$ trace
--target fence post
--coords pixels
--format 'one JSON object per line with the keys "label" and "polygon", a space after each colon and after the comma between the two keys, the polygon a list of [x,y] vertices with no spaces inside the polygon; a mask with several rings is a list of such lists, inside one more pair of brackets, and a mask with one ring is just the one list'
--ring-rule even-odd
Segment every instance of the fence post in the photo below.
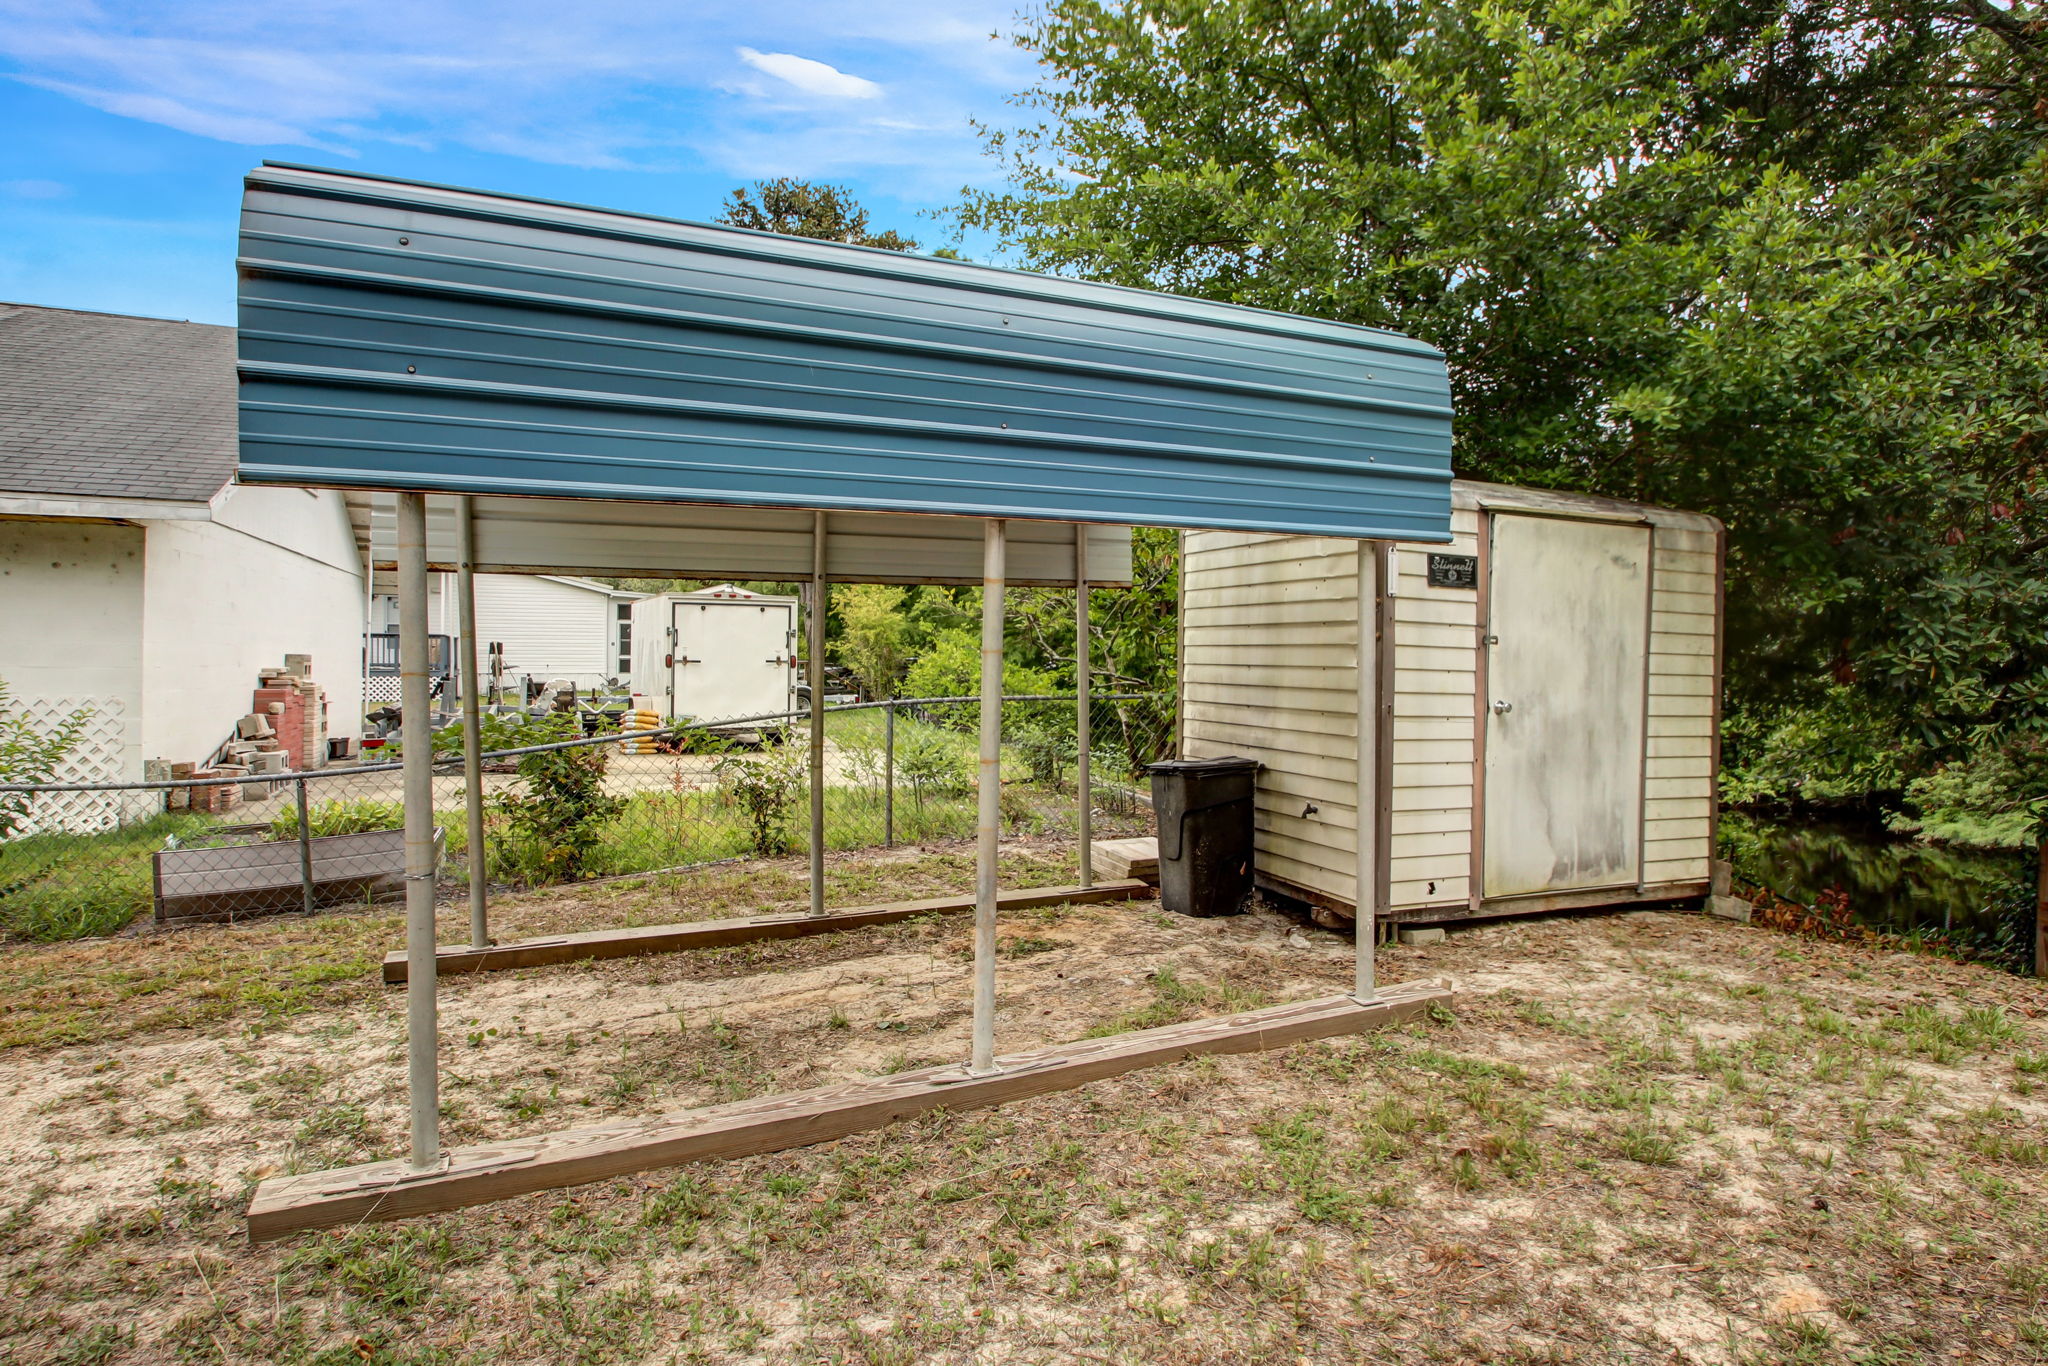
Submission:
{"label": "fence post", "polygon": [[885,847],[894,847],[894,760],[895,738],[895,706],[892,699],[884,704],[885,732],[885,766],[884,799]]}
{"label": "fence post", "polygon": [[314,884],[313,880],[309,808],[306,780],[302,775],[295,781],[295,795],[298,825],[298,837],[303,911],[309,916],[315,911]]}
{"label": "fence post", "polygon": [[1078,866],[1079,886],[1086,888],[1094,886],[1091,753],[1091,705],[1092,643],[1089,618],[1090,599],[1087,546],[1088,526],[1075,524],[1076,719],[1077,765],[1076,769]]}

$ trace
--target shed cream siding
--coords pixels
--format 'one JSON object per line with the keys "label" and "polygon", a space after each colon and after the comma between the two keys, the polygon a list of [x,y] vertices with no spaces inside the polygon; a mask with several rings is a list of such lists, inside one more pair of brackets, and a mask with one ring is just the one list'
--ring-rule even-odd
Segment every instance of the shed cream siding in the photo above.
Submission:
{"label": "shed cream siding", "polygon": [[[1396,911],[1476,909],[1486,892],[1474,881],[1484,712],[1482,657],[1486,508],[1653,521],[1648,712],[1645,738],[1643,880],[1647,885],[1705,881],[1711,839],[1717,658],[1718,536],[1710,520],[1591,499],[1462,483],[1454,487],[1453,544],[1443,547],[1400,546],[1393,601],[1394,686],[1391,903]],[[1257,870],[1271,884],[1348,908],[1355,903],[1357,544],[1348,540],[1189,531],[1182,542],[1182,749],[1190,758],[1240,754],[1262,762],[1256,798]],[[1429,551],[1480,557],[1482,582],[1477,590],[1428,586]]]}
{"label": "shed cream siding", "polygon": [[[1268,877],[1349,905],[1355,901],[1356,793],[1357,547],[1349,540],[1196,532],[1186,536],[1182,571],[1186,750],[1191,758],[1241,754],[1261,760],[1256,821],[1259,870]],[[1469,898],[1473,799],[1477,594],[1425,586],[1425,551],[1409,546],[1397,556],[1395,704],[1391,892],[1394,907],[1460,906]],[[1471,508],[1453,509],[1451,553],[1477,553],[1478,514]]]}
{"label": "shed cream siding", "polygon": [[1644,882],[1651,884],[1703,880],[1708,876],[1714,806],[1719,647],[1720,538],[1713,529],[1662,525],[1655,527],[1652,578],[1651,648],[1645,767]]}

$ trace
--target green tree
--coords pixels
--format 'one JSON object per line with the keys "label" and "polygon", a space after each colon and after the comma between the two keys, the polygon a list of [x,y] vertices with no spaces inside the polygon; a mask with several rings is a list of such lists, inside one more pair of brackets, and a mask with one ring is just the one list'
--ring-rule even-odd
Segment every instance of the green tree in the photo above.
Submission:
{"label": "green tree", "polygon": [[843,187],[783,177],[732,190],[717,221],[734,227],[898,251],[915,251],[918,242],[892,230],[870,231],[868,214]]}
{"label": "green tree", "polygon": [[895,697],[911,655],[915,624],[904,611],[907,589],[898,586],[855,584],[834,588],[830,606],[839,623],[837,657],[856,673],[871,698],[882,700]]}
{"label": "green tree", "polygon": [[[981,654],[979,631],[957,626],[937,633],[908,668],[904,691],[911,697],[955,696],[968,698],[981,693]],[[1006,651],[1003,672],[1003,691],[1006,696],[1046,695],[1060,692],[1059,680]],[[978,714],[974,703],[958,703],[935,707],[931,710],[946,724],[962,729],[974,729]]]}
{"label": "green tree", "polygon": [[[1132,530],[1132,582],[1129,588],[1090,590],[1093,686],[1097,694],[1137,694],[1132,699],[1099,704],[1093,711],[1092,747],[1119,750],[1134,768],[1171,755],[1174,746],[1177,694],[1178,532],[1141,526]],[[1063,687],[1071,687],[1077,668],[1072,590],[1022,589],[1013,591],[1009,604],[1010,636],[1018,656],[1056,675]]]}
{"label": "green tree", "polygon": [[2043,717],[2041,460],[2048,365],[2042,337],[2047,36],[2038,7],[1894,1],[1883,6],[1629,0],[1056,0],[1019,35],[1046,75],[1027,97],[1043,121],[987,138],[1012,175],[1005,191],[968,195],[962,222],[1000,234],[1033,267],[1400,329],[1442,347],[1452,370],[1460,474],[1694,506],[1730,524],[1731,694],[1759,735],[1852,691],[1832,714],[1857,719],[1851,764],[1906,743],[1921,766],[1987,746],[2030,754]]}

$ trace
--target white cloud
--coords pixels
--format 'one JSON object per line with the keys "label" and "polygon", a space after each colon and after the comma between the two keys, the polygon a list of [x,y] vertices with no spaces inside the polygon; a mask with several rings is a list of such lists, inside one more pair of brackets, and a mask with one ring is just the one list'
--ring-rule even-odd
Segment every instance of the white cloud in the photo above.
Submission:
{"label": "white cloud", "polygon": [[748,65],[771,76],[804,93],[830,99],[876,99],[884,94],[883,88],[874,82],[842,71],[826,63],[788,53],[765,53],[744,45],[737,49],[738,56]]}
{"label": "white cloud", "polygon": [[264,117],[194,108],[171,96],[141,92],[98,89],[62,81],[25,77],[24,82],[67,96],[110,113],[158,124],[211,139],[247,145],[281,145],[326,146],[306,132],[289,124]]}

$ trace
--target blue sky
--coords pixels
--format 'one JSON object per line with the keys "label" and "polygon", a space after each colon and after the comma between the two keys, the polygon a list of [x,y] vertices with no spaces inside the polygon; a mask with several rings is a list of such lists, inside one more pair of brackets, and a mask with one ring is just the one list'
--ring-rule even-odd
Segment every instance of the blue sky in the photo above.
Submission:
{"label": "blue sky", "polygon": [[503,0],[104,0],[0,0],[0,300],[232,323],[234,228],[242,173],[263,158],[307,162],[693,218],[712,218],[727,190],[752,179],[789,174],[849,185],[880,227],[897,227],[932,248],[948,231],[918,213],[955,202],[963,185],[996,179],[969,120],[1002,123],[1015,113],[1006,100],[1035,79],[1029,57],[990,34],[1010,31],[1018,0],[842,0],[680,0],[676,3]]}

